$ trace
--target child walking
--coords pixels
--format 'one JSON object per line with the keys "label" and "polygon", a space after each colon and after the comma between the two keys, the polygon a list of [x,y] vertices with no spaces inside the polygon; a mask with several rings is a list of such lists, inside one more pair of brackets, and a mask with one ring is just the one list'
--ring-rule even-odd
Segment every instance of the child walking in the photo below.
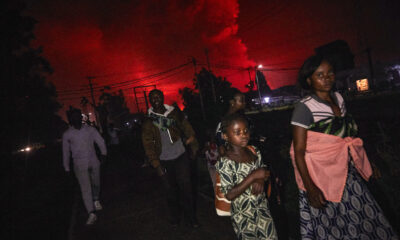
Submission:
{"label": "child walking", "polygon": [[225,141],[226,150],[216,165],[216,169],[220,176],[221,182],[221,190],[227,199],[231,201],[231,218],[234,230],[239,239],[277,239],[277,235],[272,217],[269,210],[267,200],[264,191],[264,182],[269,176],[269,171],[266,170],[261,158],[260,152],[252,146],[248,146],[248,142],[250,137],[247,120],[242,116],[238,114],[233,114],[226,117],[221,124],[222,136]]}

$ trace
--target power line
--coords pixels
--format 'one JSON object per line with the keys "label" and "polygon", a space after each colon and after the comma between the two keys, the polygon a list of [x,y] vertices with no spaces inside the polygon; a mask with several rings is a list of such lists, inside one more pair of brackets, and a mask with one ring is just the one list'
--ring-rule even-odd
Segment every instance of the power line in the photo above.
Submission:
{"label": "power line", "polygon": [[[231,70],[244,71],[248,71],[249,67],[244,67],[231,65],[221,64],[213,64],[212,66],[215,68],[226,69]],[[297,70],[300,68],[298,67],[295,67],[291,68],[261,68],[257,70],[264,71],[268,71],[272,72],[277,71],[288,71]],[[205,66],[206,64],[201,63],[197,65],[203,65]],[[251,66],[250,68],[252,68]]]}
{"label": "power line", "polygon": [[[96,90],[101,90],[105,88],[105,87],[109,87],[117,90],[122,89],[126,89],[132,86],[138,85],[140,83],[148,79],[141,79],[139,80],[127,82],[123,84],[119,83],[114,84],[106,85],[102,87],[98,87],[92,88]],[[150,83],[154,83],[161,80],[171,77],[180,73],[188,69],[189,68],[181,68],[181,70],[177,72],[164,76],[160,78],[155,79]],[[88,94],[90,93],[90,89],[85,89],[85,90],[77,92],[70,92],[61,94],[61,96],[75,95]],[[154,77],[152,78],[148,78],[151,79],[155,78]]]}
{"label": "power line", "polygon": [[266,71],[270,72],[281,71],[293,71],[297,70],[296,71],[300,69],[299,67],[294,67],[292,68],[277,68],[273,69],[267,68],[261,68],[257,70],[262,71]]}
{"label": "power line", "polygon": [[283,65],[297,63],[301,63],[299,64],[303,63],[304,59],[299,59],[295,60],[283,62],[275,63],[267,64],[264,65],[268,66],[272,66]]}
{"label": "power line", "polygon": [[[126,81],[121,82],[113,84],[104,85],[95,87],[93,87],[94,90],[101,89],[107,86],[112,87],[116,87],[119,85],[124,85],[129,84],[140,81],[141,80],[151,79],[156,77],[161,76],[168,73],[183,67],[187,66],[192,63],[191,61],[180,65],[166,70],[161,72],[149,75],[144,77],[133,79]],[[77,93],[85,92],[91,90],[88,88],[81,88],[83,89],[78,89],[61,91],[57,91],[58,94]]]}
{"label": "power line", "polygon": [[151,79],[168,73],[173,71],[184,67],[190,65],[188,64],[192,64],[191,60],[190,62],[185,63],[173,68],[166,70],[165,71],[150,75],[143,77],[130,80],[121,82],[119,83],[107,85],[105,86],[114,86],[128,84],[131,82],[141,80]]}
{"label": "power line", "polygon": [[[114,91],[124,90],[128,90],[132,88],[132,87],[136,85],[143,80],[132,83],[130,83],[128,84],[115,87],[111,87],[109,88],[113,88]],[[157,79],[155,79],[151,82],[148,84],[152,84],[157,82],[158,81],[166,79],[177,75],[189,69],[187,68],[182,68],[180,71],[173,73],[170,74]],[[62,96],[59,100],[65,100],[80,99],[84,93],[80,93],[79,92],[75,93],[71,93],[68,95],[77,95],[79,94],[80,96],[69,97],[66,98]],[[87,92],[86,90],[86,95],[89,95],[90,91],[90,89],[89,88]],[[97,97],[98,97],[102,94],[97,94],[96,98]]]}
{"label": "power line", "polygon": [[92,76],[92,77],[97,78],[105,78],[117,76],[130,75],[140,73],[150,72],[153,70],[148,70],[144,71],[135,71],[125,72],[113,73],[101,75]]}
{"label": "power line", "polygon": [[[150,79],[155,79],[150,83],[155,83],[158,81],[169,78],[175,76],[188,69],[189,68],[184,68],[193,62],[191,60],[190,62],[183,64],[165,71],[147,76],[141,78],[133,79],[128,81],[95,87],[92,88],[95,90],[100,90],[105,88],[103,87],[111,87],[114,91],[123,90],[127,90],[131,88],[141,82]],[[71,90],[68,92],[62,92],[60,97],[59,95],[59,100],[67,100],[80,99],[84,95],[90,95],[90,88],[85,89],[77,90],[73,92]],[[248,71],[249,67],[244,67],[232,65],[222,64],[212,64],[213,67],[219,69],[223,69],[237,71]],[[257,70],[265,72],[290,71],[296,71],[300,68],[295,67],[293,68],[262,68]],[[197,65],[204,66],[208,65],[204,63],[200,63]],[[80,95],[78,96],[74,96],[68,97],[68,95]],[[180,69],[180,71],[174,72],[173,71],[177,70]],[[233,74],[227,75],[232,76]],[[165,74],[169,75],[163,76]]]}

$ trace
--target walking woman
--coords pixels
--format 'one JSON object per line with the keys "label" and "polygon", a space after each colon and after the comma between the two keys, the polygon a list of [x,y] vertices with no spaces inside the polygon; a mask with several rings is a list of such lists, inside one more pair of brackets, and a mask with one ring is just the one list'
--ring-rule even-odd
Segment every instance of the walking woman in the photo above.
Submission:
{"label": "walking woman", "polygon": [[321,56],[312,56],[305,61],[299,72],[298,80],[303,89],[310,90],[310,94],[302,99],[296,106],[292,116],[291,122],[293,129],[293,141],[291,149],[291,157],[295,172],[296,181],[299,189],[300,229],[302,239],[398,239],[392,228],[383,214],[381,209],[367,188],[364,181],[369,179],[372,174],[372,170],[364,149],[362,140],[356,137],[358,130],[353,118],[347,113],[344,101],[340,93],[332,91],[335,80],[335,72],[330,61]]}

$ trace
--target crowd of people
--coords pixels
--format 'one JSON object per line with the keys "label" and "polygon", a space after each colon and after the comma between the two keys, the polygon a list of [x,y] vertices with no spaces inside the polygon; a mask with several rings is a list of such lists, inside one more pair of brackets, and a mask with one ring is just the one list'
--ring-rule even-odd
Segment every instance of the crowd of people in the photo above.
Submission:
{"label": "crowd of people", "polygon": [[[196,215],[196,196],[194,192],[191,165],[196,159],[197,153],[203,153],[206,158],[211,181],[216,195],[217,183],[220,191],[230,204],[229,213],[234,231],[239,239],[276,239],[280,236],[285,236],[284,230],[288,222],[277,221],[271,213],[271,202],[280,202],[280,195],[271,193],[271,188],[280,181],[280,176],[272,167],[274,159],[265,159],[258,146],[256,127],[244,112],[246,104],[245,95],[233,87],[228,101],[229,107],[219,123],[207,131],[207,138],[200,152],[195,130],[178,107],[165,104],[163,92],[157,89],[152,90],[148,95],[151,106],[142,125],[141,133],[142,143],[147,161],[154,169],[161,181],[166,192],[165,198],[168,208],[168,218],[172,227],[176,227],[182,222],[193,228],[201,227]],[[296,182],[299,189],[300,233],[302,239],[399,239],[365,184],[377,170],[369,161],[357,132],[357,124],[347,111],[345,103],[341,95],[334,91],[335,77],[334,63],[323,56],[316,55],[308,58],[303,64],[298,75],[299,85],[309,93],[296,104],[291,119],[293,138],[290,151]],[[96,212],[102,209],[99,197],[100,184],[99,177],[100,163],[95,153],[94,142],[99,146],[102,159],[107,153],[105,142],[95,128],[82,124],[81,112],[75,111],[70,113],[70,127],[63,136],[64,167],[66,172],[70,172],[70,161],[72,157],[74,172],[79,182],[85,207],[89,214],[87,224],[93,224],[96,220]],[[115,146],[117,139],[112,138],[111,145],[112,152],[119,151]],[[110,135],[116,137],[116,130],[112,125]]]}

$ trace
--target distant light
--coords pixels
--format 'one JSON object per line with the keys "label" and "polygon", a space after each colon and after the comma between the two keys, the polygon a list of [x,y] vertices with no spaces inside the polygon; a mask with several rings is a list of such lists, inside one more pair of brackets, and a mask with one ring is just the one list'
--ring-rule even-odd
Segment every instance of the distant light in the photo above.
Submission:
{"label": "distant light", "polygon": [[270,97],[265,97],[264,100],[265,103],[269,103],[270,101]]}
{"label": "distant light", "polygon": [[92,115],[91,111],[90,113],[89,111],[88,115]]}
{"label": "distant light", "polygon": [[356,81],[357,89],[359,91],[365,91],[369,90],[369,88],[368,79],[360,79]]}
{"label": "distant light", "polygon": [[396,66],[395,64],[392,68],[392,69],[396,69],[396,70],[400,71],[400,66],[398,63]]}
{"label": "distant light", "polygon": [[14,152],[13,154],[20,152],[20,153],[24,152],[22,153],[27,153],[32,152],[39,149],[46,147],[44,144],[38,143],[33,143],[28,146],[26,146],[15,151]]}
{"label": "distant light", "polygon": [[257,66],[259,67],[257,68],[262,68],[264,66],[261,64]]}

